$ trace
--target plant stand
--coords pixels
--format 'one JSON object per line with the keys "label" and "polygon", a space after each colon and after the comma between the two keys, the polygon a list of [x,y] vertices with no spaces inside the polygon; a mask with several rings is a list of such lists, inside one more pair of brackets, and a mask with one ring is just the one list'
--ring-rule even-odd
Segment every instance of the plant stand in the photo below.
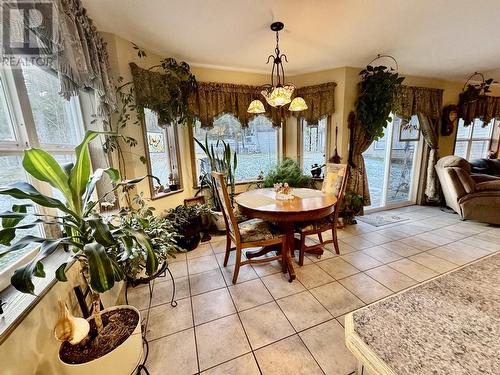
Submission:
{"label": "plant stand", "polygon": [[175,300],[176,286],[174,278],[171,272],[168,267],[168,263],[165,261],[155,274],[151,276],[146,278],[134,279],[128,279],[127,284],[125,291],[125,300],[126,304],[129,304],[128,299],[128,286],[137,287],[135,286],[147,284],[149,289],[149,299],[148,310],[151,306],[151,303],[153,290],[151,282],[159,276],[166,276],[167,271],[172,281],[172,294],[170,304],[173,308],[177,306],[177,301]]}
{"label": "plant stand", "polygon": [[150,374],[145,364],[146,364],[148,358],[149,352],[149,343],[146,338],[144,333],[142,338],[145,349],[144,354],[144,358],[140,364],[137,367],[135,374],[138,375],[142,374],[143,372],[147,375],[151,375]]}

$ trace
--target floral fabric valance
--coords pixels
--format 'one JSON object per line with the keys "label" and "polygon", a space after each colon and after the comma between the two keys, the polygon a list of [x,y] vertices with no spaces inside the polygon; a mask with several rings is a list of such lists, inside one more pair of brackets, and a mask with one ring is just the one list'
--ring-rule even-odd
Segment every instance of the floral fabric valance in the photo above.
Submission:
{"label": "floral fabric valance", "polygon": [[439,119],[441,115],[443,95],[443,90],[441,89],[401,85],[396,91],[393,104],[393,112],[398,116],[407,121],[411,118],[412,115],[423,114],[435,120]]}
{"label": "floral fabric valance", "polygon": [[[26,22],[21,25],[29,33],[35,34],[39,41],[39,47],[43,52],[45,56],[52,56],[50,67],[57,71],[60,82],[60,94],[66,99],[78,95],[81,90],[88,88],[94,89],[97,103],[97,115],[107,119],[116,106],[115,88],[108,59],[106,44],[98,32],[92,21],[88,16],[80,0],[54,0],[53,5],[56,13],[53,18],[51,14],[42,16],[42,26],[34,28],[29,25],[38,23],[38,21]],[[57,21],[58,30],[53,36],[50,20]],[[46,8],[40,8],[42,12],[53,10]]]}
{"label": "floral fabric valance", "polygon": [[464,119],[464,125],[468,126],[473,123],[474,119],[479,118],[484,124],[488,124],[493,119],[500,119],[500,97],[490,96],[480,96],[477,100],[469,101],[464,100],[461,93],[459,103],[459,114],[460,118]]}
{"label": "floral fabric valance", "polygon": [[251,101],[259,98],[264,104],[266,111],[263,115],[267,116],[272,122],[275,127],[281,126],[283,115],[283,111],[269,106],[262,97],[260,93],[261,89],[259,86],[243,85],[225,83],[203,82],[198,82],[198,87],[194,95],[189,98],[189,105],[191,110],[200,122],[202,127],[210,129],[213,125],[213,121],[223,114],[228,113],[232,114],[239,120],[243,127],[248,126],[249,121],[256,115],[246,112]]}
{"label": "floral fabric valance", "polygon": [[335,81],[322,84],[303,87],[296,90],[295,96],[303,97],[308,107],[307,110],[298,113],[297,115],[305,119],[308,125],[317,125],[320,119],[331,115],[335,112],[334,99],[334,92],[336,85]]}

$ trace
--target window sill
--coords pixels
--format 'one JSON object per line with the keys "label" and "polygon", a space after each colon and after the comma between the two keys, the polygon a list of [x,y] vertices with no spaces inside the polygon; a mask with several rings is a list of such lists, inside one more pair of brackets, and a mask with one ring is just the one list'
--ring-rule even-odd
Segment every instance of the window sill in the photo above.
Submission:
{"label": "window sill", "polygon": [[[44,267],[47,277],[43,278],[34,278],[33,281],[36,295],[21,293],[11,286],[0,292],[0,298],[5,304],[3,308],[4,313],[0,315],[0,345],[5,341],[14,330],[51,289],[55,285],[57,281],[53,276],[57,268],[60,264],[68,259],[69,254],[61,250],[48,257],[44,262]],[[72,266],[73,262],[68,264],[68,268]]]}
{"label": "window sill", "polygon": [[180,193],[181,193],[185,190],[184,189],[180,189],[178,190],[172,191],[165,193],[161,193],[156,195],[150,198],[153,200],[155,200],[170,196]]}

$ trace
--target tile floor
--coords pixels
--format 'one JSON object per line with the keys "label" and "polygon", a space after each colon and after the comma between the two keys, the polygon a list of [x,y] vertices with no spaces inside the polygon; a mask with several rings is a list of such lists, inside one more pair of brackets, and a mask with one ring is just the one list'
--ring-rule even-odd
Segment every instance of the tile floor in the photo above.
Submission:
{"label": "tile floor", "polygon": [[147,366],[151,374],[273,374],[325,374],[346,375],[355,373],[356,361],[344,345],[344,314],[500,250],[500,228],[478,223],[460,221],[457,215],[442,212],[439,208],[413,206],[390,211],[409,220],[377,228],[362,222],[339,231],[341,256],[328,251],[320,259],[308,255],[303,267],[296,266],[297,280],[290,284],[281,272],[279,262],[241,267],[237,285],[230,283],[234,261],[233,254],[227,268],[222,267],[225,236],[216,236],[190,253],[179,255],[170,265],[176,284],[178,307],[172,308],[169,303],[172,284],[167,277],[154,281],[152,302],[149,308],[149,293],[147,285],[129,290],[129,302],[140,309],[145,321],[150,350]]}

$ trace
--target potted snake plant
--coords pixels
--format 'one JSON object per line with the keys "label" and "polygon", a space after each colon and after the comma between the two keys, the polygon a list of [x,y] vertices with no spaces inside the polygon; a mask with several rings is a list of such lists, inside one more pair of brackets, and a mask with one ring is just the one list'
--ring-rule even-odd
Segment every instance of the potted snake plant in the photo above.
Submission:
{"label": "potted snake plant", "polygon": [[204,144],[195,138],[195,140],[206,155],[208,159],[208,164],[206,169],[200,177],[200,188],[197,194],[206,189],[209,193],[209,200],[212,204],[211,216],[214,224],[218,231],[225,231],[226,227],[219,201],[217,192],[214,181],[211,175],[211,171],[219,172],[224,174],[229,191],[229,195],[231,200],[231,205],[234,206],[235,184],[235,173],[237,166],[237,157],[236,153],[232,151],[228,143],[223,140],[217,140],[215,147],[208,144],[208,134],[206,134]]}
{"label": "potted snake plant", "polygon": [[[10,211],[1,213],[2,223],[1,238],[14,240],[16,230],[29,229],[41,223],[61,227],[64,234],[58,238],[28,235],[0,251],[0,255],[22,249],[33,243],[40,245],[38,252],[28,264],[16,270],[11,279],[11,284],[21,292],[34,294],[33,277],[45,277],[43,260],[62,247],[68,254],[68,260],[58,267],[55,273],[56,280],[66,281],[66,271],[74,259],[79,262],[82,274],[91,291],[93,308],[93,313],[86,323],[84,319],[71,317],[62,302],[60,318],[55,330],[56,337],[62,341],[59,352],[59,360],[65,374],[96,374],[101,373],[130,374],[139,363],[142,353],[142,336],[139,311],[131,306],[115,306],[100,311],[100,296],[126,277],[119,260],[133,248],[140,248],[144,257],[146,273],[151,274],[158,269],[158,259],[151,241],[146,232],[128,225],[114,225],[97,211],[98,204],[121,187],[128,187],[141,181],[146,177],[120,182],[119,172],[112,168],[98,169],[91,175],[91,163],[88,145],[100,133],[89,131],[75,150],[75,163],[61,165],[46,151],[39,149],[29,149],[24,152],[23,167],[34,179],[48,183],[63,196],[63,200],[45,195],[28,183],[20,182],[0,188],[0,194],[23,200],[27,200],[46,209],[47,214],[34,214],[38,218],[33,222],[24,225],[22,220],[33,214],[27,210],[29,204],[22,203],[14,205]],[[112,190],[99,199],[95,197],[94,191],[97,183],[105,175],[109,176],[114,186]]]}

